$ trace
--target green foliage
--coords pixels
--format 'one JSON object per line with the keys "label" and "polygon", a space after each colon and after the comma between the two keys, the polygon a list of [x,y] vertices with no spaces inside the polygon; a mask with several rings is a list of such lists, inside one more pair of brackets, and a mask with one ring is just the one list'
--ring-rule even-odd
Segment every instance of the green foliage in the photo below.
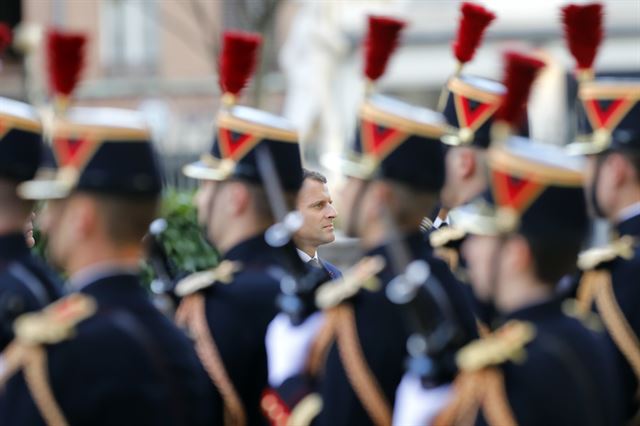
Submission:
{"label": "green foliage", "polygon": [[[166,220],[168,225],[166,230],[162,234],[160,239],[167,255],[175,265],[179,272],[194,272],[213,267],[218,263],[219,257],[214,248],[207,242],[197,221],[197,211],[192,201],[194,195],[194,191],[183,191],[171,188],[165,191],[161,208],[160,216]],[[149,265],[145,263],[142,273],[143,282],[148,285],[155,276]]]}

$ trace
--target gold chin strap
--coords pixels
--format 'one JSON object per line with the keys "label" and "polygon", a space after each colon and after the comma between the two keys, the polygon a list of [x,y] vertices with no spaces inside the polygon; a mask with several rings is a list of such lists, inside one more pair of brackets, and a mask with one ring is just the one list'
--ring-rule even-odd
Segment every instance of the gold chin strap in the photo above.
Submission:
{"label": "gold chin strap", "polygon": [[357,332],[353,307],[347,304],[341,304],[333,309],[340,325],[336,330],[337,342],[340,358],[349,381],[365,410],[375,425],[380,426],[390,426],[392,418],[391,413],[391,407],[374,375],[370,369],[364,356]]}
{"label": "gold chin strap", "polygon": [[488,367],[479,370],[460,373],[454,382],[454,390],[456,397],[440,415],[435,419],[434,426],[455,426],[474,425],[480,408],[489,426],[513,426],[518,425],[508,401],[504,385],[504,378],[501,369],[497,367]]}
{"label": "gold chin strap", "polygon": [[637,379],[640,380],[640,342],[625,317],[616,299],[613,289],[610,271],[605,269],[598,269],[585,271],[580,282],[577,295],[578,301],[578,308],[583,315],[587,315],[594,301],[605,326],[611,337],[630,365]]}
{"label": "gold chin strap", "polygon": [[194,337],[196,351],[206,371],[222,397],[224,404],[224,426],[243,426],[247,424],[245,410],[242,402],[226,370],[218,349],[210,330],[206,317],[204,296],[200,293],[193,293],[184,298],[177,309],[176,316],[177,324],[187,329]]}

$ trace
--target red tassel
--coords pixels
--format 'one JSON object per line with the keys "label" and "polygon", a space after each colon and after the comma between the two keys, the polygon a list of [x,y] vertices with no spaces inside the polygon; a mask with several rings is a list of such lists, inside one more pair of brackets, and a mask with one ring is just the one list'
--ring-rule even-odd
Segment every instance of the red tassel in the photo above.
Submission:
{"label": "red tassel", "polygon": [[399,33],[406,24],[404,21],[389,17],[379,16],[369,16],[369,28],[365,43],[365,74],[370,81],[374,81],[383,75],[391,55],[397,46],[399,38]]}
{"label": "red tassel", "polygon": [[568,47],[576,61],[578,70],[582,71],[591,69],[593,65],[598,49],[602,41],[604,33],[603,24],[603,5],[599,3],[591,3],[593,4],[581,5],[570,4],[562,8],[562,19],[564,26],[564,32]]}
{"label": "red tassel", "polygon": [[79,80],[83,68],[85,64],[85,47],[87,39],[86,35],[82,33],[63,32],[56,30],[50,30],[47,35],[47,48],[48,64],[50,88],[54,94],[66,97],[72,93]]}
{"label": "red tassel", "polygon": [[219,82],[221,90],[225,93],[237,96],[246,85],[256,66],[257,54],[258,49],[262,41],[262,37],[258,34],[238,31],[226,31],[223,37],[223,47],[220,58]]}
{"label": "red tassel", "polygon": [[460,20],[456,39],[452,45],[455,56],[461,65],[472,59],[482,39],[484,33],[489,24],[497,17],[494,13],[481,6],[468,2],[464,2],[461,7],[462,16]]}
{"label": "red tassel", "polygon": [[0,22],[0,55],[2,55],[7,48],[11,45],[12,39],[12,31],[9,25],[4,22]]}
{"label": "red tassel", "polygon": [[520,121],[524,117],[527,101],[530,93],[531,87],[539,71],[545,66],[544,62],[534,57],[514,52],[507,52],[505,55],[505,66],[503,83],[506,89],[506,92],[502,99],[501,104],[495,115],[496,119],[506,123],[514,128],[518,126]]}

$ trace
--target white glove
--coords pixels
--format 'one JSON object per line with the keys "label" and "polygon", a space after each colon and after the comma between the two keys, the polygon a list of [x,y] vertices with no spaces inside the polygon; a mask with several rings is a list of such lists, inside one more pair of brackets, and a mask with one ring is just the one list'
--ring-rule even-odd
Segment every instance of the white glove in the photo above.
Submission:
{"label": "white glove", "polygon": [[266,345],[268,361],[268,374],[269,382],[272,387],[277,387],[287,379],[302,372],[305,366],[313,341],[325,320],[323,312],[316,312],[298,326],[294,326],[286,314],[281,313],[276,316],[269,325],[266,334]]}
{"label": "white glove", "polygon": [[403,376],[401,383],[396,391],[396,397],[393,416],[393,426],[424,426],[432,424],[438,414],[444,409],[451,399],[453,395],[453,391],[450,384],[442,385],[438,387],[430,389],[425,389],[422,385],[419,377],[408,373]]}

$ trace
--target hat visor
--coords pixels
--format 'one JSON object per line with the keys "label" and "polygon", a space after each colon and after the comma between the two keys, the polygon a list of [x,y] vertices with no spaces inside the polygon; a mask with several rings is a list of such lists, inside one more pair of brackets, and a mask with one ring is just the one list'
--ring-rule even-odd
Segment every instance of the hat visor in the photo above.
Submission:
{"label": "hat visor", "polygon": [[475,201],[452,210],[449,213],[452,225],[468,234],[486,236],[500,236],[503,228],[500,224],[499,217],[495,209],[487,209],[486,204],[481,207]]}
{"label": "hat visor", "polygon": [[26,181],[20,184],[17,189],[18,195],[25,200],[47,200],[62,199],[68,197],[73,189],[73,184],[67,181],[52,179],[33,179],[35,180]]}
{"label": "hat visor", "polygon": [[370,161],[364,159],[364,157],[356,155],[357,154],[348,155],[332,153],[328,153],[321,156],[320,161],[321,165],[327,169],[333,171],[352,177],[366,180],[372,177],[376,169],[375,165]]}
{"label": "hat visor", "polygon": [[231,174],[231,170],[227,167],[217,167],[207,164],[202,161],[198,161],[185,165],[183,168],[183,174],[188,177],[199,180],[205,180],[222,181],[228,179]]}
{"label": "hat visor", "polygon": [[608,147],[603,147],[591,142],[574,142],[569,144],[565,147],[566,153],[571,156],[582,156],[593,155],[601,153],[607,150]]}

